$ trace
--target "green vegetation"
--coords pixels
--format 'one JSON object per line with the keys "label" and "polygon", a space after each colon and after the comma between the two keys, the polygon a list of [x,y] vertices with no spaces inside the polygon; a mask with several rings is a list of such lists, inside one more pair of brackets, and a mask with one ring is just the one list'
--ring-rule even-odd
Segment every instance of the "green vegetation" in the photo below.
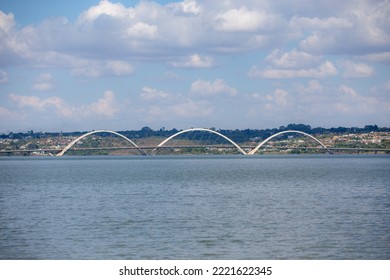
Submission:
{"label": "green vegetation", "polygon": [[[308,125],[298,124],[291,124],[277,128],[260,130],[256,129],[233,130],[213,129],[231,139],[247,150],[254,148],[259,142],[278,132],[289,130],[296,130],[308,133],[316,137],[328,147],[339,148],[384,149],[390,149],[390,128],[368,125],[363,128],[348,128],[342,127],[326,129],[322,128],[312,128]],[[171,154],[235,154],[239,152],[236,148],[221,137],[209,132],[195,131],[184,133],[168,142],[165,146],[158,151],[158,155]],[[0,135],[0,150],[29,150],[52,149],[53,153],[62,149],[77,137],[86,133],[85,131],[69,132],[65,133],[41,132],[29,131],[25,133],[11,133]],[[139,155],[140,153],[125,140],[110,133],[101,132],[84,138],[76,143],[66,154],[71,155],[117,155],[130,154]],[[293,134],[283,134],[266,143],[258,153],[290,153],[294,154],[303,153],[323,153],[327,151],[318,149],[318,143],[303,135]],[[155,130],[148,127],[144,127],[140,130],[118,131],[123,135],[134,141],[137,145],[146,148],[148,153],[166,138],[180,131],[176,129],[167,130],[163,128]],[[214,147],[205,147],[209,145]]]}
{"label": "green vegetation", "polygon": [[[241,130],[237,129],[233,130],[211,128],[214,130],[221,133],[238,143],[242,143],[250,141],[254,139],[264,139],[276,133],[287,130],[297,130],[314,135],[343,134],[357,134],[375,132],[390,132],[390,128],[384,127],[379,127],[376,125],[367,125],[362,128],[353,127],[321,128],[322,127],[313,128],[309,125],[301,124],[290,124],[286,126],[280,126],[279,128],[265,129],[245,129]],[[65,132],[34,132],[33,130],[23,133],[22,132],[18,133],[9,132],[8,134],[1,134],[0,139],[38,139],[50,137],[76,137],[87,133],[87,131]],[[163,127],[158,130],[154,130],[146,126],[138,130],[117,131],[121,134],[133,140],[151,137],[164,138],[168,137],[178,132],[179,130],[175,128],[167,130]],[[110,136],[112,135],[102,133],[101,136]],[[281,137],[287,138],[287,134]]]}

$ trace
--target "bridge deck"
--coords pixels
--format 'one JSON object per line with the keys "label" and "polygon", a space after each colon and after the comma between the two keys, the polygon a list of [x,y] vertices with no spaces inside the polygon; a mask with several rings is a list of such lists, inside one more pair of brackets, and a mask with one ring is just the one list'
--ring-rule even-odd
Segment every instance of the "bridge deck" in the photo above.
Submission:
{"label": "bridge deck", "polygon": [[[230,145],[211,145],[207,146],[201,145],[194,145],[190,146],[163,146],[159,147],[155,146],[142,146],[134,147],[130,146],[122,147],[100,147],[78,148],[72,148],[68,151],[86,151],[125,150],[135,150],[140,149],[144,150],[167,149],[194,149],[198,148],[217,149],[235,149],[235,147]],[[344,151],[349,152],[373,152],[371,153],[383,152],[390,153],[390,149],[376,148],[351,148],[333,147],[329,147],[326,149],[322,147],[281,147],[267,146],[258,151],[281,150],[317,150],[326,151],[327,149],[331,151],[340,152]],[[54,149],[51,148],[47,149],[33,149],[11,150],[0,150],[0,154],[21,154],[44,153],[49,153],[54,154],[59,153],[63,149]],[[255,146],[242,146],[242,149],[248,150],[252,150]]]}

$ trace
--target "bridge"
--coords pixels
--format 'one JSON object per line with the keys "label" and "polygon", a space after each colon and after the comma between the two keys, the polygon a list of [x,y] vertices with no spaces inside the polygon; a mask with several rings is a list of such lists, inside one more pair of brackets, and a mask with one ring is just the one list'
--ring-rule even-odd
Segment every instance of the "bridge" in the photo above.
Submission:
{"label": "bridge", "polygon": [[[84,138],[93,134],[100,133],[108,133],[116,135],[124,139],[129,142],[132,148],[137,150],[143,155],[156,155],[161,148],[167,149],[172,148],[178,149],[183,148],[203,148],[203,147],[224,149],[229,148],[225,145],[220,144],[216,145],[215,142],[212,144],[193,146],[195,145],[166,146],[166,144],[181,135],[188,134],[195,132],[205,132],[211,135],[215,135],[233,146],[240,153],[244,155],[252,155],[256,153],[262,146],[273,138],[283,134],[290,133],[294,133],[301,134],[308,137],[313,139],[323,147],[329,153],[331,153],[324,144],[314,137],[304,132],[293,130],[289,130],[277,133],[266,139],[253,149],[247,152],[240,146],[235,142],[226,136],[216,131],[210,129],[204,128],[190,128],[178,132],[167,138],[160,143],[155,147],[140,147],[132,141],[125,136],[116,132],[108,130],[98,130],[89,132],[79,137],[74,140],[69,144],[61,151],[56,156],[62,156],[71,148],[78,142]],[[150,154],[145,151],[146,149],[151,149]],[[210,138],[209,136],[208,140],[209,142]]]}
{"label": "bridge", "polygon": [[[117,132],[109,130],[95,130],[84,134],[76,138],[63,148],[55,149],[32,149],[10,150],[1,150],[0,153],[9,155],[17,153],[19,154],[28,155],[35,153],[63,156],[68,151],[90,151],[123,150],[136,150],[141,155],[156,155],[162,150],[195,149],[206,149],[206,151],[225,150],[232,149],[241,154],[247,156],[255,155],[261,148],[265,147],[268,142],[277,137],[284,134],[298,134],[304,136],[310,140],[314,141],[317,145],[316,147],[309,146],[295,147],[283,147],[273,146],[272,150],[316,150],[326,152],[330,154],[336,151],[363,152],[390,152],[390,149],[349,148],[328,147],[318,139],[310,134],[296,130],[288,130],[276,133],[262,141],[255,146],[241,146],[231,139],[224,135],[216,131],[206,128],[190,128],[178,132],[165,139],[156,145],[138,145],[133,141],[127,137]],[[96,134],[103,134],[101,133],[117,136],[125,141],[129,145],[117,147],[74,147],[77,143],[82,141],[86,137]],[[194,143],[195,133],[202,133],[203,139],[199,140],[199,144]],[[173,141],[185,136],[184,139],[180,140],[174,146]],[[208,137],[204,138],[205,133]]]}

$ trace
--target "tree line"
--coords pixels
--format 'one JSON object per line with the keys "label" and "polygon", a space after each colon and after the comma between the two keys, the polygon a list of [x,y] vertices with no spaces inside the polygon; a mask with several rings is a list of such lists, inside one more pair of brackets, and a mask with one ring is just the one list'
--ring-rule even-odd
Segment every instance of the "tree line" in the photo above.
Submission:
{"label": "tree line", "polygon": [[[240,143],[255,140],[264,139],[276,133],[287,130],[296,130],[308,133],[312,135],[333,134],[350,134],[376,132],[390,132],[390,128],[384,127],[379,127],[376,125],[367,125],[361,128],[357,127],[339,127],[325,128],[319,127],[313,128],[309,125],[303,124],[289,124],[286,126],[280,126],[279,128],[265,129],[246,129],[238,130],[209,128],[228,137],[234,141]],[[61,132],[36,132],[32,131],[25,132],[2,134],[0,136],[1,139],[21,139],[32,138],[37,139],[41,138],[65,136],[81,136],[89,131]],[[146,126],[138,130],[117,131],[120,133],[131,139],[145,138],[150,137],[168,137],[180,131],[175,128],[168,130],[163,127],[158,130],[154,130],[147,126]]]}

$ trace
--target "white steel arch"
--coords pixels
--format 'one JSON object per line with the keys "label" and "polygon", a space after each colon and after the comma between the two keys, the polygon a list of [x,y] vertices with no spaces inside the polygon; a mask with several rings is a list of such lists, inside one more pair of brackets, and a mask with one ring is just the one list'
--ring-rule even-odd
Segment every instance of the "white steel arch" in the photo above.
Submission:
{"label": "white steel arch", "polygon": [[69,144],[60,152],[56,155],[58,156],[62,156],[75,144],[82,139],[90,135],[98,133],[110,133],[118,136],[124,139],[130,143],[139,150],[141,154],[146,155],[147,155],[147,153],[137,146],[135,143],[125,136],[121,134],[114,131],[108,130],[96,130],[89,132],[82,135],[74,140]]}
{"label": "white steel arch", "polygon": [[204,128],[189,128],[191,129],[187,129],[180,131],[173,135],[169,137],[160,143],[152,152],[152,154],[155,154],[158,150],[161,147],[166,143],[172,139],[184,133],[190,132],[193,131],[204,131],[212,133],[217,135],[223,138],[235,146],[243,155],[247,155],[247,153],[236,143],[232,140],[226,136],[220,133],[210,129]]}
{"label": "white steel arch", "polygon": [[283,131],[272,135],[263,141],[259,144],[253,149],[248,153],[248,155],[252,155],[256,153],[262,146],[275,137],[276,137],[282,134],[291,133],[296,133],[304,135],[314,140],[318,143],[324,148],[326,149],[329,154],[331,154],[331,152],[323,143],[313,136],[307,133],[301,131],[293,130],[286,130],[288,131]]}

